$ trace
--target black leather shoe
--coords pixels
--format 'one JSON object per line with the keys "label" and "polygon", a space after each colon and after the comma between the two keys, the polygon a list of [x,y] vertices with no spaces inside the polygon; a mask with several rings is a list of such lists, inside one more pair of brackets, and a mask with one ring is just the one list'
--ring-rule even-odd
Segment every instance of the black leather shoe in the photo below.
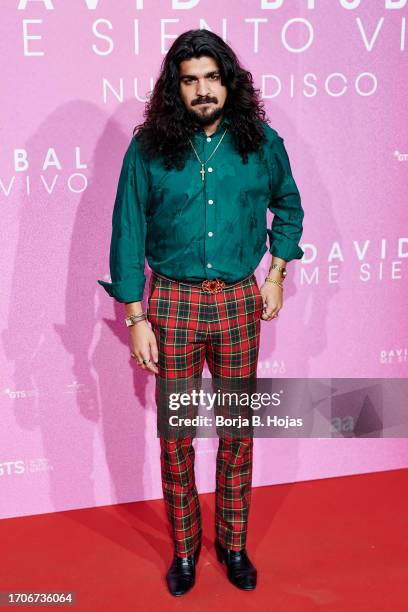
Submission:
{"label": "black leather shoe", "polygon": [[174,555],[172,563],[167,573],[166,578],[168,588],[171,594],[177,596],[182,595],[190,590],[195,585],[195,571],[198,561],[201,548],[201,541],[196,549],[195,553],[186,557],[180,557],[175,554]]}
{"label": "black leather shoe", "polygon": [[244,590],[251,590],[255,589],[257,580],[257,571],[249,559],[245,548],[239,551],[224,548],[216,539],[215,542],[215,547],[218,561],[227,565],[227,574],[228,578],[233,585]]}

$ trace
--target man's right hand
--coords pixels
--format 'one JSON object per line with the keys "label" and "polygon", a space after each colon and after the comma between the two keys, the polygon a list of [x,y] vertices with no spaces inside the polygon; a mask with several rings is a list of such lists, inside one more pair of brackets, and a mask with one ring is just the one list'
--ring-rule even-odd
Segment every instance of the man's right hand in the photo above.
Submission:
{"label": "man's right hand", "polygon": [[[130,350],[135,356],[134,358],[142,369],[146,369],[158,374],[158,367],[155,365],[158,361],[158,349],[155,335],[153,331],[145,320],[142,320],[129,327],[130,339]],[[148,363],[143,363],[144,359]]]}

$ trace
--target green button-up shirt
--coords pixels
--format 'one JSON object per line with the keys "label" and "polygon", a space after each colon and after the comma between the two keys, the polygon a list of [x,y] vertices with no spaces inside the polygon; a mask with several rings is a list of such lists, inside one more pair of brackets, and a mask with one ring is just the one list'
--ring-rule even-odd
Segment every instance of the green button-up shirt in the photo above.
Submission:
{"label": "green button-up shirt", "polygon": [[[228,282],[235,282],[254,272],[266,251],[287,261],[301,259],[304,253],[299,245],[304,214],[298,189],[292,174],[289,160],[282,137],[264,121],[264,127],[267,140],[264,144],[265,160],[260,160],[258,152],[248,153],[248,163],[244,164],[240,155],[233,146],[231,134],[228,130],[216,152],[206,164],[204,182],[200,173],[201,167],[192,149],[183,169],[166,170],[159,158],[146,159],[134,135],[124,156],[113,211],[109,262],[112,283],[97,280],[111,296],[120,302],[142,301],[146,279],[144,272],[145,256],[151,269],[174,279],[197,281],[208,279],[221,278]],[[195,131],[192,141],[201,160],[206,161],[217,145],[231,119],[224,116],[215,132],[209,138],[201,126]],[[267,208],[274,214],[271,229],[267,227]]]}

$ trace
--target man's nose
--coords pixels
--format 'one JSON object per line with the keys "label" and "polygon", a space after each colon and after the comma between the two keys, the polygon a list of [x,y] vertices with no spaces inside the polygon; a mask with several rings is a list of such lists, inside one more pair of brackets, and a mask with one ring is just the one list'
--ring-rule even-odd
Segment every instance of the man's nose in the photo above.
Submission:
{"label": "man's nose", "polygon": [[209,94],[209,90],[208,85],[205,79],[201,79],[203,80],[198,80],[196,92],[197,95],[201,97],[207,96]]}

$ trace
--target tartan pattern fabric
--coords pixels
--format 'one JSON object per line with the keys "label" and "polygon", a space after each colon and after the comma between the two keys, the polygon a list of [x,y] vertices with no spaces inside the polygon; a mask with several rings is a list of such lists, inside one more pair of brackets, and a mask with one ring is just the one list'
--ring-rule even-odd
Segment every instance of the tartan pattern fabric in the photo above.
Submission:
{"label": "tartan pattern fabric", "polygon": [[201,539],[202,527],[201,509],[195,482],[194,464],[195,452],[191,436],[180,440],[170,440],[160,437],[161,453],[160,458],[161,464],[163,496],[176,553],[180,556],[187,556],[194,553]]}
{"label": "tartan pattern fabric", "polygon": [[226,548],[240,550],[246,546],[247,526],[251,497],[251,492],[253,456],[253,438],[232,439],[220,437],[216,463],[216,495],[215,530],[218,541]]}
{"label": "tartan pattern fabric", "polygon": [[168,378],[186,378],[200,375],[206,358],[212,377],[245,378],[255,375],[259,348],[260,323],[263,307],[263,300],[254,274],[216,294],[207,293],[199,287],[180,283],[166,278],[153,272],[150,281],[147,315],[157,340],[159,354],[158,375]]}
{"label": "tartan pattern fabric", "polygon": [[[201,287],[181,283],[153,272],[150,281],[147,314],[157,341],[159,358],[156,378],[181,379],[200,376],[206,359],[212,376],[222,378],[250,378],[256,376],[259,347],[260,323],[263,307],[263,300],[253,274],[215,294],[206,293]],[[200,541],[202,533],[201,511],[195,481],[194,465],[195,455],[192,436],[179,440],[171,440],[160,436],[160,458],[163,496],[176,554],[182,556],[192,555]],[[240,550],[246,546],[247,526],[251,498],[253,437],[234,439],[220,436],[216,460],[215,532],[218,540],[226,548]]]}

